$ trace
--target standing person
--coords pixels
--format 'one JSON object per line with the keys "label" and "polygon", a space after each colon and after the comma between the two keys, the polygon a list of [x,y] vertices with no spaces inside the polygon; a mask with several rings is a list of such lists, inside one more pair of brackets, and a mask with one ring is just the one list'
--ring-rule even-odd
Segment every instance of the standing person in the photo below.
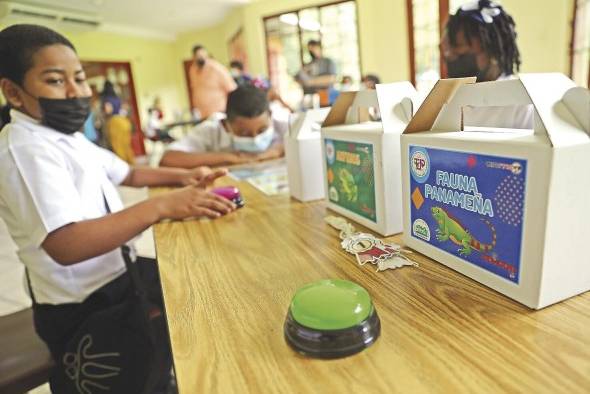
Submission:
{"label": "standing person", "polygon": [[[101,348],[98,341],[86,345],[81,353],[67,355],[66,349],[73,349],[71,340],[87,320],[95,321],[133,297],[130,274],[126,269],[121,249],[140,233],[161,220],[205,216],[216,218],[235,210],[235,204],[205,190],[204,186],[227,171],[199,168],[190,170],[131,167],[110,152],[94,145],[79,133],[89,113],[91,92],[79,59],[71,42],[55,31],[36,25],[14,25],[0,31],[0,87],[11,107],[11,122],[0,131],[0,214],[18,248],[18,256],[26,268],[33,305],[35,331],[47,345],[56,364],[50,382],[52,393],[73,392],[73,386],[100,387],[110,392],[159,392],[155,386],[145,387],[145,375],[166,386],[170,379],[170,351],[165,332],[161,342],[155,342],[156,350],[168,352],[168,364],[156,369],[149,366],[148,360],[136,358],[107,371],[101,370],[106,356],[116,360],[132,347],[138,355],[146,350],[131,339],[126,349]],[[187,185],[178,190],[159,195],[124,209],[116,188],[118,184],[135,187]],[[161,291],[155,261],[138,258],[133,266],[140,270],[141,278],[133,278],[148,285],[147,278],[155,278],[147,290],[153,293],[162,315]],[[113,344],[119,335],[139,337],[138,331],[113,332]],[[133,327],[147,327],[147,312],[142,319],[135,319]],[[124,327],[111,319],[102,319],[103,324],[115,329]],[[150,309],[149,321],[158,318]],[[129,388],[132,381],[143,387]],[[126,387],[112,387],[116,383]]]}
{"label": "standing person", "polygon": [[324,102],[327,103],[327,96],[328,92],[336,81],[336,67],[333,60],[323,56],[322,49],[320,41],[314,40],[310,40],[306,46],[312,59],[309,63],[305,64],[294,78],[299,82],[303,89],[304,95],[312,95],[319,93],[326,95]]}
{"label": "standing person", "polygon": [[[448,72],[449,78],[455,78],[475,76],[478,82],[503,80],[516,78],[521,64],[521,58],[517,43],[516,25],[512,17],[499,4],[489,0],[478,0],[462,5],[454,14],[449,17],[441,43],[441,47]],[[464,114],[466,125],[471,125],[495,127],[532,129],[534,110],[530,104],[510,107],[471,108]]]}
{"label": "standing person", "polygon": [[189,81],[191,86],[193,110],[197,111],[200,119],[205,119],[217,112],[224,112],[228,94],[236,88],[237,86],[231,75],[225,67],[215,60],[209,57],[207,50],[202,45],[196,45],[193,49],[193,62],[189,69]]}

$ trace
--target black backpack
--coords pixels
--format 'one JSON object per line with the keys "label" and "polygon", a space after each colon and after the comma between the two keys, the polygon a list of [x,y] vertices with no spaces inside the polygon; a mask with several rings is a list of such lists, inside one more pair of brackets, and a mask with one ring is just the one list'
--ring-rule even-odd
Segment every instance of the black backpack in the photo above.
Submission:
{"label": "black backpack", "polygon": [[[127,270],[129,285],[121,300],[89,314],[76,328],[74,332],[63,348],[63,356],[58,359],[51,379],[51,387],[54,392],[61,394],[130,393],[146,394],[174,392],[170,375],[172,362],[164,313],[157,303],[151,301],[144,283],[141,278],[137,263],[133,262],[130,255],[132,250],[124,244],[121,248]],[[34,306],[38,307],[33,294],[27,271],[27,279]],[[92,303],[101,297],[96,292],[87,299]]]}

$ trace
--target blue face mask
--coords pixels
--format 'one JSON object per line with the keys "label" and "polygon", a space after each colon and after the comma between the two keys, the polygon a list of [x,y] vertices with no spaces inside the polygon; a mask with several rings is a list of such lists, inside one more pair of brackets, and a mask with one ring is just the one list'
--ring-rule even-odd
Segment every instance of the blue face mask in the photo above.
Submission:
{"label": "blue face mask", "polygon": [[272,126],[261,133],[254,137],[244,137],[233,135],[233,148],[237,151],[256,153],[262,152],[268,149],[272,142],[274,137],[274,130]]}

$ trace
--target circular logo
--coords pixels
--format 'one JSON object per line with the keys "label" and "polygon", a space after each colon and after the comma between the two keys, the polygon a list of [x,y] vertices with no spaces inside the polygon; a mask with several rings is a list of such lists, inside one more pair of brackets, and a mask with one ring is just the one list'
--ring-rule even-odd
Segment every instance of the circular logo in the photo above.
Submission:
{"label": "circular logo", "polygon": [[512,165],[511,172],[515,175],[519,175],[522,171],[522,164],[518,162],[514,162]]}
{"label": "circular logo", "polygon": [[325,144],[326,154],[327,159],[329,164],[331,165],[334,163],[335,159],[335,148],[333,142],[330,140],[326,140]]}
{"label": "circular logo", "polygon": [[410,167],[412,176],[416,182],[420,183],[424,183],[428,179],[430,171],[430,162],[428,153],[425,148],[412,148],[410,156]]}
{"label": "circular logo", "polygon": [[416,219],[413,223],[412,228],[412,232],[415,237],[420,238],[428,242],[430,239],[431,235],[429,226],[428,226],[427,222],[422,219]]}

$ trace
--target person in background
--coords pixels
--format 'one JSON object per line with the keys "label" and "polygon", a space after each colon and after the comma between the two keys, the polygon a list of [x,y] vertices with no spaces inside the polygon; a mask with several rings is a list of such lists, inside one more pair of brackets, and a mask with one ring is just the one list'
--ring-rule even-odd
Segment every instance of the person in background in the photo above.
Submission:
{"label": "person in background", "polygon": [[361,81],[362,85],[361,89],[362,88],[363,88],[367,90],[374,90],[376,89],[376,85],[380,83],[380,79],[377,75],[373,74],[368,74],[364,76],[363,76]]}
{"label": "person in background", "polygon": [[232,77],[226,68],[218,62],[210,57],[206,49],[200,45],[196,45],[193,49],[193,62],[189,69],[189,81],[191,86],[193,111],[197,113],[200,119],[205,119],[217,112],[224,112],[228,94],[236,88],[237,86]]}
{"label": "person in background", "polygon": [[98,104],[98,100],[96,96],[92,96],[91,101],[91,108],[90,113],[84,124],[83,129],[83,133],[86,138],[90,141],[98,145],[100,140],[100,135],[98,130],[100,129],[100,115],[97,116],[97,109],[99,112],[100,108]]}
{"label": "person in background", "polygon": [[266,92],[251,85],[244,85],[231,92],[228,97],[226,114],[217,113],[198,125],[183,138],[169,145],[161,160],[160,165],[165,166],[188,168],[203,165],[214,166],[228,164],[239,164],[278,158],[284,156],[283,137],[288,124],[276,121],[272,118],[269,109],[269,104]]}
{"label": "person in background", "polygon": [[127,103],[123,104],[121,100],[116,93],[113,85],[110,81],[106,81],[101,95],[103,110],[103,115],[105,120],[104,131],[105,136],[108,145],[117,156],[132,166],[135,162],[135,156],[131,144],[133,129],[132,123],[128,117],[128,109],[129,107]]}
{"label": "person in background", "polygon": [[107,80],[103,85],[103,89],[100,95],[101,99],[101,104],[103,113],[110,116],[119,113],[121,106],[121,100],[116,91],[113,83]]}
{"label": "person in background", "polygon": [[230,73],[238,87],[246,84],[250,84],[252,81],[252,77],[244,70],[244,66],[242,62],[237,60],[230,61]]}
{"label": "person in background", "polygon": [[244,71],[243,63],[239,61],[232,61],[230,64],[230,71],[235,81],[238,86],[248,85],[252,85],[267,92],[268,100],[270,104],[271,113],[285,119],[288,121],[289,114],[294,112],[292,108],[287,104],[276,89],[271,85],[269,80],[261,77],[253,77]]}
{"label": "person in background", "polygon": [[[91,143],[79,132],[89,114],[91,91],[79,59],[71,42],[57,32],[41,26],[18,24],[0,30],[0,87],[11,108],[11,121],[0,131],[0,215],[18,249],[18,256],[26,269],[32,299],[35,331],[47,345],[55,363],[50,380],[52,393],[71,392],[72,366],[63,357],[70,340],[87,319],[122,304],[133,291],[121,251],[122,245],[133,244],[132,239],[153,224],[166,219],[180,220],[192,217],[207,216],[215,219],[236,209],[233,203],[206,190],[205,186],[228,171],[223,170],[213,171],[207,168],[187,169],[158,169],[146,167],[131,167],[110,152]],[[124,209],[115,185],[136,187],[155,186],[185,186],[179,189],[156,196]],[[138,257],[136,261],[142,280],[150,291],[159,292],[159,309],[163,311],[159,278],[155,260]],[[170,380],[170,363],[153,372],[165,387]],[[157,342],[157,347],[169,353],[169,343]],[[84,368],[88,374],[98,371],[88,362]],[[98,348],[96,343],[87,353],[96,355]],[[134,366],[118,365],[124,370]],[[136,359],[139,368],[146,366]],[[155,393],[151,386],[146,392]]]}
{"label": "person in background", "polygon": [[343,92],[350,91],[354,90],[352,77],[348,75],[344,75],[346,76],[343,76],[340,82],[340,92]]}
{"label": "person in background", "polygon": [[162,107],[160,97],[155,97],[154,101],[152,105],[148,110],[148,121],[147,126],[145,130],[145,134],[150,140],[168,142],[175,140],[164,129],[164,125],[163,121],[164,117],[164,113]]}
{"label": "person in background", "polygon": [[302,86],[304,95],[313,95],[317,93],[326,95],[325,100],[319,100],[327,102],[327,95],[329,90],[336,81],[336,67],[333,60],[323,56],[322,49],[320,41],[314,40],[309,40],[307,47],[310,55],[312,59],[310,63],[305,64],[295,77],[296,81]]}
{"label": "person in background", "polygon": [[[447,68],[449,78],[476,77],[478,82],[482,82],[511,79],[515,78],[521,64],[521,58],[517,43],[516,25],[512,17],[499,4],[489,0],[479,0],[462,5],[447,21],[441,44],[441,48]],[[472,108],[464,113],[464,120],[466,125],[471,125],[495,127],[532,129],[534,112],[532,105],[520,105],[522,106],[502,107]]]}

